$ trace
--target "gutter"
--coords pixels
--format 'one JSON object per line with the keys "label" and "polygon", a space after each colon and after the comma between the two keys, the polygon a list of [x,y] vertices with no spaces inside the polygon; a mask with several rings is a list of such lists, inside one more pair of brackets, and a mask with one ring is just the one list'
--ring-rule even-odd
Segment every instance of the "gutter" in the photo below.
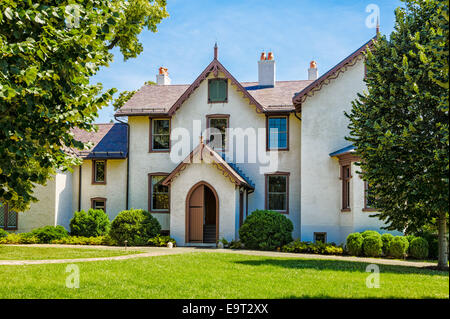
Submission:
{"label": "gutter", "polygon": [[78,199],[78,211],[81,211],[81,197],[82,181],[82,163],[79,167],[79,176]]}
{"label": "gutter", "polygon": [[114,115],[115,120],[127,126],[127,164],[126,183],[126,208],[124,209],[128,210],[129,202],[129,171],[130,153],[129,149],[130,141],[130,127],[128,123],[118,119],[116,115]]}

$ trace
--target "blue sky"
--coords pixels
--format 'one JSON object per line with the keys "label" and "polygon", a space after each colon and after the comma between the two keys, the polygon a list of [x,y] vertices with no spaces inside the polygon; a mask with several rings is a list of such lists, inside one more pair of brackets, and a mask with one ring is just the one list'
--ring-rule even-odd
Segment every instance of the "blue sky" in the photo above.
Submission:
{"label": "blue sky", "polygon": [[[375,29],[368,28],[365,23],[368,13],[365,8],[370,4],[376,4],[380,9],[380,19],[381,33],[390,34],[394,27],[394,9],[403,4],[399,1],[389,0],[378,1],[372,0],[361,1],[357,0],[229,0],[225,1],[213,0],[168,0],[167,9],[170,15],[159,25],[157,34],[144,30],[139,37],[145,49],[139,57],[124,62],[120,52],[114,48],[114,62],[99,71],[92,81],[103,83],[105,89],[115,87],[118,91],[139,89],[147,79],[154,81],[159,66],[167,67],[173,84],[182,84],[191,83],[203,70],[213,58],[213,45],[217,41],[219,48],[219,61],[240,81],[257,81],[257,61],[262,51],[273,51],[277,65],[277,80],[299,80],[307,78],[307,69],[311,60],[317,61],[320,76],[375,35]],[[99,111],[98,123],[109,122],[113,117],[114,109],[110,106]]]}

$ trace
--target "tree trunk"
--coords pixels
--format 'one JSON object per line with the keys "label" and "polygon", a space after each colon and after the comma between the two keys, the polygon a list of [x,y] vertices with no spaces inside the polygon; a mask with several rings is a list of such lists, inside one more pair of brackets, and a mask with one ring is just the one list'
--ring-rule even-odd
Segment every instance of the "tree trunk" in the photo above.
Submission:
{"label": "tree trunk", "polygon": [[439,254],[438,267],[441,269],[448,269],[448,249],[447,232],[447,228],[446,213],[444,212],[440,214],[439,219]]}

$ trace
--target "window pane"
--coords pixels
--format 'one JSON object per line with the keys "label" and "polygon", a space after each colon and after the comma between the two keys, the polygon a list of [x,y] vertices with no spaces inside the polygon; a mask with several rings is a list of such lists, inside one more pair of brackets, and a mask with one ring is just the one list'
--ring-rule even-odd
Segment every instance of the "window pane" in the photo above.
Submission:
{"label": "window pane", "polygon": [[269,193],[272,192],[286,192],[286,176],[279,175],[281,176],[269,176],[269,190],[268,188]]}
{"label": "window pane", "polygon": [[104,182],[105,180],[105,162],[103,161],[95,161],[95,181],[98,182]]}
{"label": "window pane", "polygon": [[314,234],[315,240],[315,242],[319,242],[326,243],[326,233],[316,233]]}
{"label": "window pane", "polygon": [[152,120],[152,149],[159,150],[168,150],[170,146],[170,120],[168,119],[156,119]]}
{"label": "window pane", "polygon": [[17,226],[17,213],[13,211],[9,211],[11,212],[8,212],[8,225],[6,225],[10,228],[16,228]]}
{"label": "window pane", "polygon": [[286,194],[270,193],[269,194],[269,210],[273,210],[284,211],[286,210]]}
{"label": "window pane", "polygon": [[1,203],[0,201],[0,227],[3,228],[4,228],[5,224],[6,205]]}
{"label": "window pane", "polygon": [[165,179],[166,176],[152,176],[152,192],[151,197],[152,195],[151,208],[153,210],[168,210],[169,208],[169,191],[168,186],[165,186],[160,183]]}
{"label": "window pane", "polygon": [[279,148],[284,149],[282,148],[287,148],[287,117],[273,117],[268,119],[269,141],[269,148],[275,149]]}
{"label": "window pane", "polygon": [[220,135],[218,132],[211,132],[211,134],[209,137],[209,141],[210,145],[214,148],[218,148],[225,149],[226,143],[226,130],[228,126],[228,119],[226,118],[213,118],[209,120],[209,126],[210,128],[214,128],[219,131],[220,131]]}
{"label": "window pane", "polygon": [[101,200],[94,200],[93,207],[94,205],[94,209],[101,209],[105,211],[105,202]]}

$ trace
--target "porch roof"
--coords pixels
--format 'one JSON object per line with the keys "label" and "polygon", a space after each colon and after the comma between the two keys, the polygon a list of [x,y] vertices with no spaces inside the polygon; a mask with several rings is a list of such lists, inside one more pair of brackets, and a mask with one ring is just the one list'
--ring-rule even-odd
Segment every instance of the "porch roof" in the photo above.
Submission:
{"label": "porch roof", "polygon": [[254,190],[254,185],[247,176],[245,176],[242,172],[236,165],[232,163],[228,163],[222,156],[213,149],[206,144],[204,144],[202,140],[201,143],[170,173],[161,183],[166,186],[170,185],[175,178],[179,176],[188,164],[196,163],[193,160],[195,155],[200,154],[200,159],[202,162],[206,156],[209,160],[212,165],[213,165],[227,178],[237,186],[241,186],[250,189]]}

